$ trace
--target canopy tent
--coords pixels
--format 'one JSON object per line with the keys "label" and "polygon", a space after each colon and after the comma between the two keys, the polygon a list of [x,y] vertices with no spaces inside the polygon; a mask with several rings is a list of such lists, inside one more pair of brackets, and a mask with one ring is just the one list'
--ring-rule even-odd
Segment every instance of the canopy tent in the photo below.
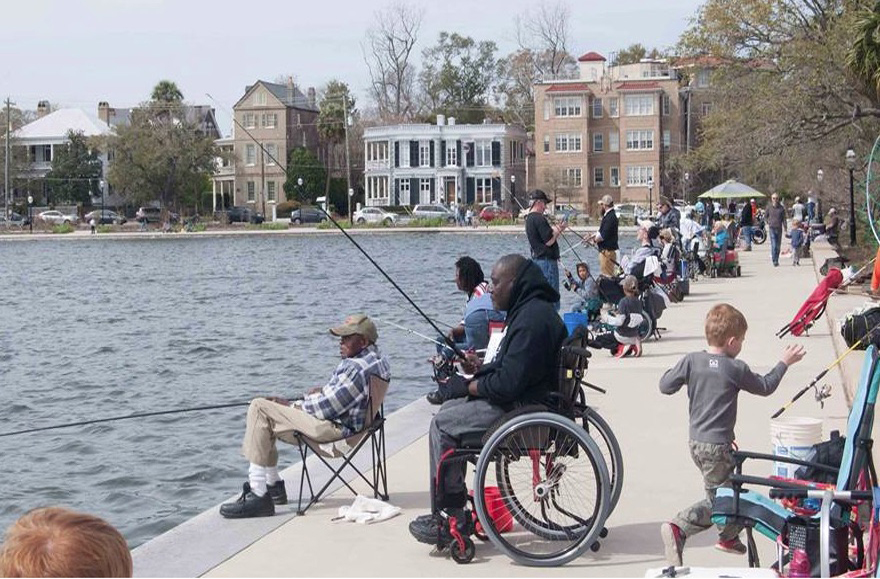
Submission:
{"label": "canopy tent", "polygon": [[699,198],[732,199],[758,197],[765,197],[764,194],[749,186],[732,179],[725,182],[714,187],[699,196]]}

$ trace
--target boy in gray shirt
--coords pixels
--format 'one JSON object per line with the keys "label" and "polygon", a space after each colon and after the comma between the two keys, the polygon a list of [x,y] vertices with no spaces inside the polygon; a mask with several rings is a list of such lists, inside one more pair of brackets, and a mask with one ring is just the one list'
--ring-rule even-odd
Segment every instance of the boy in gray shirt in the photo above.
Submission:
{"label": "boy in gray shirt", "polygon": [[[711,517],[716,488],[729,485],[729,480],[735,466],[732,450],[739,392],[743,391],[761,396],[768,396],[776,390],[788,367],[802,359],[806,351],[799,345],[785,346],[780,362],[764,377],[751,371],[747,364],[735,359],[740,353],[748,326],[742,313],[728,304],[717,304],[706,314],[705,333],[709,346],[707,350],[688,354],[664,374],[660,381],[660,391],[665,394],[674,394],[686,384],[689,398],[689,445],[692,459],[703,475],[706,498],[681,511],[671,521],[661,525],[661,535],[664,543],[666,558],[670,565],[681,566],[685,538],[712,527]],[[716,548],[729,553],[744,554],[747,550],[738,537],[741,528],[738,524],[721,527]]]}

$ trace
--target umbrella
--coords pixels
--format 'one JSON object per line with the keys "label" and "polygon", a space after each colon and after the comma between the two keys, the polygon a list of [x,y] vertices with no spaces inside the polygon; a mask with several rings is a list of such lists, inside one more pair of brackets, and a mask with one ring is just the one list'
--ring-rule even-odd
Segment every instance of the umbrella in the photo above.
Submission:
{"label": "umbrella", "polygon": [[765,197],[764,194],[749,186],[732,179],[712,188],[699,196],[699,198],[719,198],[726,199],[760,197]]}

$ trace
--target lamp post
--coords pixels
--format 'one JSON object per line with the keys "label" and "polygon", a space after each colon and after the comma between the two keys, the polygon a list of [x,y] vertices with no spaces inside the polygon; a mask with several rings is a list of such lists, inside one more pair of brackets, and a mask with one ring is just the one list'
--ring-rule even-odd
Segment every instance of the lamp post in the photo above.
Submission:
{"label": "lamp post", "polygon": [[850,146],[845,153],[845,158],[849,174],[849,190],[850,212],[850,247],[855,246],[856,242],[856,222],[854,206],[854,172],[856,161],[856,153]]}
{"label": "lamp post", "polygon": [[683,187],[683,199],[687,202],[689,202],[688,194],[689,192],[689,179],[690,177],[689,172],[685,172],[683,178],[684,176]]}
{"label": "lamp post", "polygon": [[511,201],[511,210],[515,209],[514,208],[514,203],[516,202],[515,191],[515,187],[516,177],[513,173],[510,176],[510,181],[511,185],[510,189]]}
{"label": "lamp post", "polygon": [[303,201],[303,184],[304,182],[302,177],[298,177],[297,180],[297,184],[299,193],[300,201],[300,207],[302,207]]}
{"label": "lamp post", "polygon": [[649,195],[648,202],[649,200],[648,214],[649,218],[653,213],[652,192],[654,182],[652,177],[649,177],[647,181],[647,186],[649,191]]}
{"label": "lamp post", "polygon": [[104,189],[105,183],[103,180],[99,180],[99,187],[101,191],[101,216],[99,220],[99,225],[103,223],[103,219],[105,218],[105,202]]}
{"label": "lamp post", "polygon": [[29,194],[27,198],[28,206],[28,217],[30,233],[31,234],[33,233],[32,216],[32,212],[33,196]]}

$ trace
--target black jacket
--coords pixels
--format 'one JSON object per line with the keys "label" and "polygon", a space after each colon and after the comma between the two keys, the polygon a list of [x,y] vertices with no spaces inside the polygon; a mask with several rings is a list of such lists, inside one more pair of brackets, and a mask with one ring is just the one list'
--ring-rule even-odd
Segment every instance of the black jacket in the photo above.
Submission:
{"label": "black jacket", "polygon": [[603,216],[600,224],[599,233],[602,239],[598,242],[597,247],[602,250],[618,250],[618,217],[615,209],[608,209]]}
{"label": "black jacket", "polygon": [[525,404],[543,401],[550,390],[556,388],[558,355],[563,341],[567,334],[565,327],[554,307],[554,303],[560,299],[558,294],[547,282],[539,267],[529,260],[519,272],[513,284],[510,306],[507,313],[506,332],[493,362],[484,366],[478,373],[478,393],[491,403],[510,410],[519,404]]}

